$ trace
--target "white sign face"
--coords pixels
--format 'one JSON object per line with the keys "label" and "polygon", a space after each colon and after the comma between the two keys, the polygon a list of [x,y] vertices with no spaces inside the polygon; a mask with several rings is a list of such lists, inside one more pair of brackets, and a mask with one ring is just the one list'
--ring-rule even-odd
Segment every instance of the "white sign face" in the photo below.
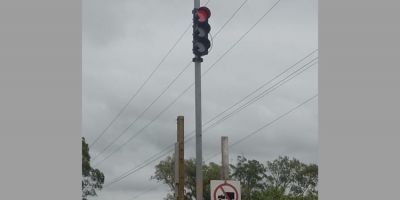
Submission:
{"label": "white sign face", "polygon": [[241,200],[240,187],[240,183],[239,181],[221,180],[211,180],[210,185],[211,200]]}

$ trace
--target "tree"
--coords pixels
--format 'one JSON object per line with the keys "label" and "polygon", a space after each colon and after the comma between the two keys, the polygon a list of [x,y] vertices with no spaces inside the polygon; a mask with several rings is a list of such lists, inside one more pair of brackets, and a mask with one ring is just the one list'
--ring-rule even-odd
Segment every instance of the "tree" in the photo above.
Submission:
{"label": "tree", "polygon": [[234,171],[231,177],[241,182],[242,198],[244,200],[294,200],[316,200],[318,197],[316,187],[318,180],[318,166],[314,164],[305,164],[294,158],[290,159],[286,156],[281,156],[272,161],[268,161],[265,166],[256,160],[248,160],[244,157],[238,156],[237,162],[237,166],[231,165]]}
{"label": "tree", "polygon": [[293,168],[295,165],[287,156],[283,157],[279,156],[281,157],[279,157],[273,161],[268,161],[266,166],[267,166],[268,173],[267,178],[269,182],[269,184],[273,187],[284,189],[288,188],[289,184],[292,183],[294,175],[295,172]]}
{"label": "tree", "polygon": [[82,137],[82,200],[87,200],[87,196],[95,196],[97,195],[96,190],[101,190],[105,179],[104,175],[100,170],[92,168],[90,164],[90,160],[89,147],[87,143],[86,142],[84,137]]}
{"label": "tree", "polygon": [[[231,165],[232,170],[231,179],[240,181],[241,185],[241,196],[243,200],[318,200],[318,193],[316,188],[318,181],[318,166],[315,164],[305,164],[294,158],[290,159],[286,156],[278,158],[272,161],[268,161],[265,165],[256,160],[248,160],[244,157],[238,156],[236,165]],[[174,199],[175,186],[174,181],[174,157],[168,157],[155,166],[155,174],[152,178],[170,186],[170,192],[165,199],[170,200]],[[196,170],[195,159],[185,160],[185,200],[193,200],[196,196]],[[210,200],[210,180],[219,180],[220,176],[221,166],[215,163],[203,164],[203,196],[204,200]]]}
{"label": "tree", "polygon": [[237,162],[237,166],[231,165],[233,169],[232,177],[237,180],[241,182],[241,191],[243,200],[254,200],[257,198],[253,195],[257,191],[261,191],[266,187],[264,182],[266,169],[263,164],[256,160],[248,160],[244,157],[238,155]]}
{"label": "tree", "polygon": [[[174,199],[175,188],[174,177],[174,164],[175,162],[173,157],[169,156],[164,160],[160,161],[160,163],[155,166],[155,174],[150,178],[158,181],[168,185],[170,189],[170,191],[164,199],[169,200]],[[185,200],[190,200],[195,199],[196,195],[196,165],[194,159],[185,160],[185,190],[184,194],[185,196]],[[216,180],[220,179],[220,173],[221,167],[213,162],[208,165],[203,165],[203,196],[204,200],[210,200],[210,180]]]}
{"label": "tree", "polygon": [[300,197],[302,198],[307,196],[311,199],[317,197],[317,192],[316,188],[318,181],[318,166],[315,164],[311,164],[307,165],[294,158],[290,159],[286,156],[281,156],[271,162],[269,160],[267,163],[267,176],[269,188],[272,190],[282,191],[292,197]]}
{"label": "tree", "polygon": [[156,170],[155,175],[150,178],[153,179],[154,179],[168,185],[172,193],[168,193],[166,198],[164,199],[169,200],[175,199],[174,198],[175,187],[174,170],[174,165],[175,159],[170,156],[169,156],[164,160],[163,160],[158,164],[155,166]]}
{"label": "tree", "polygon": [[296,174],[294,177],[293,184],[291,188],[291,192],[296,196],[311,196],[309,197],[317,196],[317,192],[316,188],[318,180],[318,166],[315,164],[308,164],[310,165],[301,164],[299,168],[297,168]]}

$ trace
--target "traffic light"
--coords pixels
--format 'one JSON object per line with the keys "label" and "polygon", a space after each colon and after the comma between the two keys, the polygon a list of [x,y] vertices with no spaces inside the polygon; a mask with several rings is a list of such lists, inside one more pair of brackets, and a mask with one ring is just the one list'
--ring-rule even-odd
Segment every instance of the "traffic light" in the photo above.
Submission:
{"label": "traffic light", "polygon": [[208,49],[210,48],[211,44],[209,38],[208,40],[208,35],[211,29],[211,28],[208,22],[208,18],[209,18],[211,14],[210,10],[206,7],[201,7],[193,10],[193,52],[195,56],[193,59],[194,62],[201,62],[202,60],[201,56],[207,55],[208,53]]}

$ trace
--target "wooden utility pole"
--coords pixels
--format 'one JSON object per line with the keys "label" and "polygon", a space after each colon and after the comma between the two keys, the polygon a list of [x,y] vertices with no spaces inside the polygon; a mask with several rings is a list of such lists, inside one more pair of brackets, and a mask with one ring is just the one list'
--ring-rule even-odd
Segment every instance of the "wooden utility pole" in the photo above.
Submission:
{"label": "wooden utility pole", "polygon": [[229,159],[228,142],[228,137],[226,136],[222,136],[221,139],[221,152],[222,158],[221,175],[221,179],[224,180],[228,180],[229,178]]}
{"label": "wooden utility pole", "polygon": [[177,119],[177,131],[178,151],[178,181],[179,179],[178,186],[178,191],[177,200],[184,200],[184,187],[185,183],[184,176],[184,117],[182,116],[178,116]]}

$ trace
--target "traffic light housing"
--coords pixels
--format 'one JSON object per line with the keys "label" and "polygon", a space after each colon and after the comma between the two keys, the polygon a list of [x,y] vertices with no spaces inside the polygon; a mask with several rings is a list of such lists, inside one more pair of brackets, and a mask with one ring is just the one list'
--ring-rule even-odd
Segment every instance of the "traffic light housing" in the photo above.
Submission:
{"label": "traffic light housing", "polygon": [[202,62],[202,58],[201,57],[208,54],[208,50],[211,46],[210,40],[208,39],[208,35],[211,29],[210,24],[209,26],[208,20],[211,15],[211,14],[210,10],[206,7],[199,7],[201,8],[194,9],[193,12],[193,52],[195,56],[193,59],[194,62]]}

